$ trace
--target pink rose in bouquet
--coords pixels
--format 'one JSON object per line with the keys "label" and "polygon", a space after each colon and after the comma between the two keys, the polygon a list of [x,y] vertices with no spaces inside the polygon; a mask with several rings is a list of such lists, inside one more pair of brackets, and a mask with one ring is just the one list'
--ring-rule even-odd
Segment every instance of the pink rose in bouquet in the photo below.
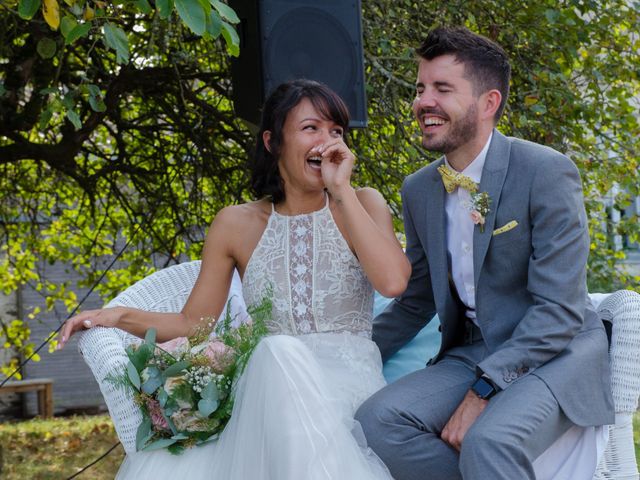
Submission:
{"label": "pink rose in bouquet", "polygon": [[203,354],[209,359],[211,366],[216,373],[224,373],[228,368],[234,364],[235,360],[235,351],[220,340],[216,339],[210,341]]}
{"label": "pink rose in bouquet", "polygon": [[156,430],[169,430],[169,426],[166,420],[162,414],[162,410],[160,404],[156,399],[152,398],[146,398],[146,404],[152,424]]}
{"label": "pink rose in bouquet", "polygon": [[163,343],[158,344],[159,347],[168,352],[173,352],[185,350],[189,345],[189,340],[185,337],[177,337],[173,339]]}

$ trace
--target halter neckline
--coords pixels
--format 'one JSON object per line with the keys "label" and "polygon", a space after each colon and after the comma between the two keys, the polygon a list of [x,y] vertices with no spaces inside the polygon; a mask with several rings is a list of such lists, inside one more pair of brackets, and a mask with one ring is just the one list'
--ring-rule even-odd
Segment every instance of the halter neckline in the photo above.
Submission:
{"label": "halter neckline", "polygon": [[271,213],[281,217],[296,218],[313,215],[317,213],[323,212],[329,208],[329,196],[325,190],[325,205],[318,210],[313,211],[308,213],[304,213],[292,215],[288,215],[280,213],[275,210],[275,205],[272,201],[271,205],[272,209],[270,210],[273,212]]}

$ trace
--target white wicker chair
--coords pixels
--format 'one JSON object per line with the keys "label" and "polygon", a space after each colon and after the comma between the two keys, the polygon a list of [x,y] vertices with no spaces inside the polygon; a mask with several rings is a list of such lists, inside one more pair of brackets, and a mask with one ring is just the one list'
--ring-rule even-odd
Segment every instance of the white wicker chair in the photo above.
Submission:
{"label": "white wicker chair", "polygon": [[[600,295],[596,300],[601,300],[598,309],[602,316],[613,323],[613,333],[611,351],[613,393],[616,411],[616,423],[610,427],[608,445],[593,479],[600,479],[639,480],[634,448],[632,418],[637,406],[640,393],[640,378],[638,370],[640,363],[640,294],[629,291],[619,291],[609,295]],[[79,348],[98,382],[119,438],[128,454],[135,452],[135,439],[137,428],[142,419],[138,409],[130,396],[104,380],[109,374],[122,372],[127,362],[125,346],[141,340],[119,329],[108,329],[97,327],[82,333],[79,343]],[[106,306],[128,306],[151,311],[168,312],[179,312],[186,301],[199,271],[200,261],[193,261],[170,267],[155,273],[131,286],[110,302]],[[230,295],[232,315],[245,316],[240,280],[235,274]]]}

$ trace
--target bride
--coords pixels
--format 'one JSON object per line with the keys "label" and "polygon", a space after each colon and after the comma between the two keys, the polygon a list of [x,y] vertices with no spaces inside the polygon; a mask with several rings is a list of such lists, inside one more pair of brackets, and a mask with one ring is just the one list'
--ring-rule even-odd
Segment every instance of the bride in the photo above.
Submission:
{"label": "bride", "polygon": [[373,289],[388,297],[395,297],[405,290],[411,268],[394,234],[390,212],[382,196],[372,188],[354,189],[349,182],[355,158],[345,143],[349,115],[343,101],[326,86],[309,80],[298,80],[279,86],[265,103],[252,172],[252,187],[259,201],[224,208],[214,219],[205,241],[200,274],[181,314],[147,312],[123,307],[83,312],[66,322],[61,339],[63,345],[75,331],[96,326],[116,327],[142,337],[148,328],[156,328],[159,342],[190,334],[202,317],[218,316],[224,307],[234,269],[242,276],[244,302],[257,305],[269,288],[273,290],[273,313],[268,325],[270,336],[260,341],[238,383],[232,418],[218,440],[174,456],[164,451],[140,452],[127,457],[117,476],[122,479],[170,478],[242,480],[355,479],[391,479],[387,469],[366,445],[353,415],[359,404],[384,385],[378,348],[371,340]]}

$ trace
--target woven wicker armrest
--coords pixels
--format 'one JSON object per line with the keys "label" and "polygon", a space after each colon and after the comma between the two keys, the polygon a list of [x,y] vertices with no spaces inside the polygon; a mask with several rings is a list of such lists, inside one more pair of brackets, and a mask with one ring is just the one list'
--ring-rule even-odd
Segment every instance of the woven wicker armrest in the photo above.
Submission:
{"label": "woven wicker armrest", "polygon": [[140,410],[135,404],[130,392],[106,380],[111,375],[121,375],[125,370],[128,358],[125,352],[126,345],[141,340],[117,329],[97,327],[84,332],[79,341],[79,348],[98,383],[113,422],[117,434],[126,452],[131,453],[135,452],[135,442],[137,429],[142,420]]}
{"label": "woven wicker armrest", "polygon": [[633,415],[637,409],[640,392],[640,294],[625,289],[609,295],[600,305],[598,311],[603,319],[612,322],[613,326],[610,354],[612,382],[612,390],[615,408],[615,424],[609,427],[609,439],[608,444],[594,479],[639,479],[635,453],[633,435]]}

